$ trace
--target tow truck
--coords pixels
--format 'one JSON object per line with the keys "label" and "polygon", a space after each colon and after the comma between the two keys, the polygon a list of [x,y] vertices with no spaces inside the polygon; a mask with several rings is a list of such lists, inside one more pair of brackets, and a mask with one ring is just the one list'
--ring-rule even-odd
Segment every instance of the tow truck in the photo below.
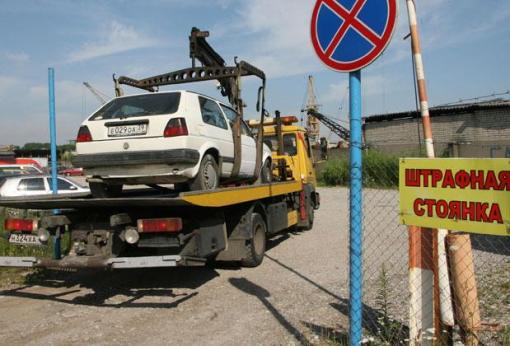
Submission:
{"label": "tow truck", "polygon": [[69,245],[62,258],[58,248],[53,258],[19,257],[0,257],[0,266],[47,268],[130,268],[188,266],[202,265],[212,261],[239,261],[242,266],[253,267],[262,263],[266,247],[266,239],[280,232],[291,229],[310,230],[313,226],[314,212],[320,205],[310,147],[305,129],[294,125],[296,117],[279,117],[278,112],[276,118],[264,121],[265,134],[264,141],[271,144],[275,164],[272,183],[227,187],[209,191],[187,192],[155,191],[151,189],[140,189],[126,190],[122,196],[113,198],[96,198],[91,195],[79,195],[9,198],[0,198],[0,206],[19,209],[59,210],[58,214],[44,216],[38,219],[6,218],[4,226],[10,240],[22,246],[46,246],[54,239],[59,239],[65,232],[69,233]]}
{"label": "tow truck", "polygon": [[[190,48],[193,67],[141,80],[125,77],[114,78],[116,95],[122,95],[121,83],[154,92],[159,86],[217,79],[221,90],[242,117],[244,104],[240,96],[240,76],[255,75],[263,80],[258,92],[258,108],[262,119],[250,124],[257,132],[257,167],[259,167],[262,142],[268,143],[272,149],[273,166],[271,183],[229,186],[207,191],[181,192],[169,189],[130,189],[115,197],[98,198],[91,195],[59,195],[13,198],[0,198],[0,206],[9,208],[45,210],[50,212],[37,219],[6,218],[4,230],[13,246],[46,246],[51,242],[55,243],[53,258],[21,257],[0,257],[0,266],[46,268],[107,268],[112,269],[203,265],[215,261],[235,261],[246,267],[256,267],[262,262],[266,248],[266,239],[280,232],[291,229],[309,230],[313,227],[314,211],[320,207],[320,197],[316,190],[316,181],[310,144],[305,129],[294,125],[298,118],[292,116],[282,117],[277,110],[274,118],[268,118],[268,113],[264,108],[265,75],[262,71],[243,61],[232,67],[225,66],[222,58],[204,41],[208,34],[193,27],[190,39]],[[239,159],[240,118],[234,128],[234,145]],[[62,252],[60,239],[65,233],[69,238],[68,247]],[[202,67],[195,67],[195,58],[202,62]]]}

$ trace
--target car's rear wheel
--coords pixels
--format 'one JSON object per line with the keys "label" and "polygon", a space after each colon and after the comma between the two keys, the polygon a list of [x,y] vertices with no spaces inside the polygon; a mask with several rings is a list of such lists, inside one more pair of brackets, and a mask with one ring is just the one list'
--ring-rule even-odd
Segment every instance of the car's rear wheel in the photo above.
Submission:
{"label": "car's rear wheel", "polygon": [[120,195],[122,191],[123,185],[112,185],[102,182],[89,182],[89,186],[92,194],[94,197],[101,198],[116,197]]}
{"label": "car's rear wheel", "polygon": [[210,154],[205,154],[200,164],[199,170],[196,177],[193,180],[190,185],[190,190],[194,191],[201,190],[212,190],[218,188],[220,179],[218,165],[214,157]]}

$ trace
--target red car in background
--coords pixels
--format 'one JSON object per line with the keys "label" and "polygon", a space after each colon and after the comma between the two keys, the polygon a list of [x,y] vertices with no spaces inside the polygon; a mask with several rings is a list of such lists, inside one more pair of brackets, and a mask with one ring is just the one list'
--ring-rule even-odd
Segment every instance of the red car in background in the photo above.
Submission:
{"label": "red car in background", "polygon": [[82,176],[84,175],[83,170],[83,168],[68,168],[63,170],[62,170],[58,173],[65,176]]}

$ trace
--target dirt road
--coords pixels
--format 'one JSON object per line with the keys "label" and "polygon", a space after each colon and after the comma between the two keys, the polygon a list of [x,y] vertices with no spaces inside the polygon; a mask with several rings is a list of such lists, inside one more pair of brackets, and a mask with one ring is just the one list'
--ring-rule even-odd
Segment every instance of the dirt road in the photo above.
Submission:
{"label": "dirt road", "polygon": [[320,189],[322,206],[316,214],[314,230],[283,235],[271,240],[268,245],[267,255],[260,267],[251,269],[235,267],[207,268],[186,268],[103,272],[57,273],[36,279],[33,285],[3,288],[0,294],[0,340],[11,345],[67,345],[81,343],[105,345],[134,344],[157,345],[169,344],[190,345],[202,344],[215,345],[270,345],[314,343],[320,339],[338,337],[334,333],[347,324],[347,289],[348,193],[346,189],[325,189]]}

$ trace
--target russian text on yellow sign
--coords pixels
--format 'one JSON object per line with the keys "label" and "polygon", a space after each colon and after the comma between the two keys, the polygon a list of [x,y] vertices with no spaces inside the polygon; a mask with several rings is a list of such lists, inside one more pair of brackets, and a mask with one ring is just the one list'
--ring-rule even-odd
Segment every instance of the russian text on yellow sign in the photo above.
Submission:
{"label": "russian text on yellow sign", "polygon": [[434,228],[440,228],[481,234],[502,235],[510,236],[510,159],[425,159],[401,158],[399,169],[400,219],[402,224]]}

